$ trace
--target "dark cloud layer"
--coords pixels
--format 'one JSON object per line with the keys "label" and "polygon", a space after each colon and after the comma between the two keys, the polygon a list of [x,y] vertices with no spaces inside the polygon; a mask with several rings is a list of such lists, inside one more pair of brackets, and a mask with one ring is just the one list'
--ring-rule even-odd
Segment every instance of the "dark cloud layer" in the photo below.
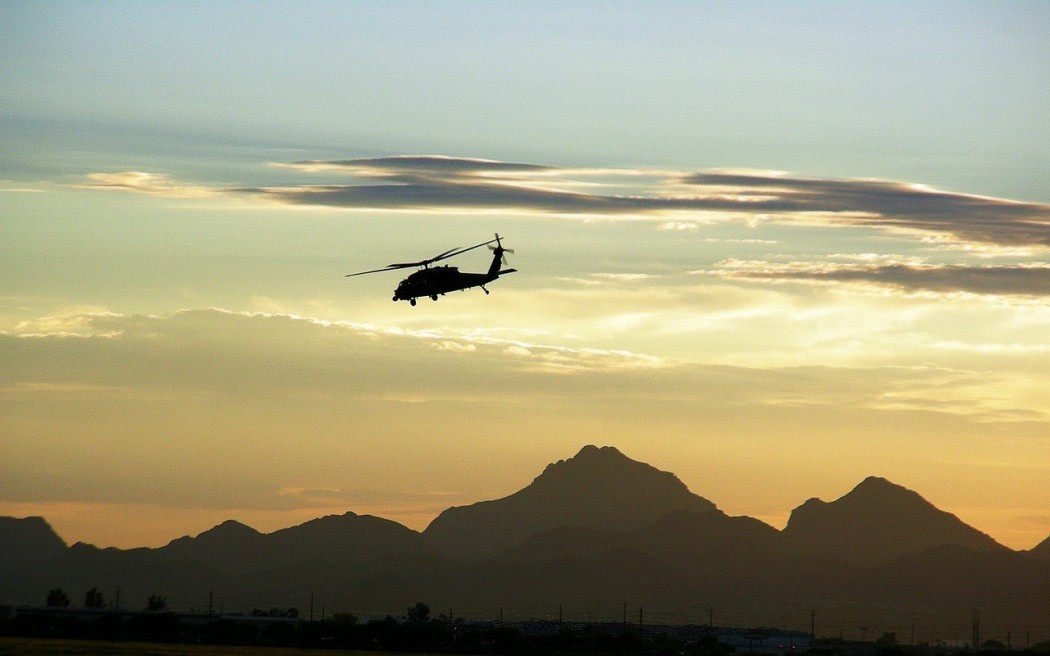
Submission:
{"label": "dark cloud layer", "polygon": [[506,174],[539,173],[558,170],[553,167],[541,165],[504,162],[492,160],[435,156],[398,156],[393,157],[340,160],[307,160],[296,162],[287,166],[308,170],[342,170],[348,173],[406,180],[472,178],[494,174]]}
{"label": "dark cloud layer", "polygon": [[[433,156],[414,156],[323,161],[311,160],[280,165],[313,174],[338,175],[337,182],[263,187],[230,187],[210,189],[210,193],[245,196],[282,204],[368,210],[427,211],[465,211],[496,210],[595,217],[659,216],[717,212],[721,218],[739,216],[742,220],[805,221],[906,231],[940,240],[1009,247],[1050,247],[1050,206],[933,190],[925,186],[891,181],[858,179],[812,179],[771,174],[710,172],[692,173],[614,169],[569,169],[540,165]],[[128,189],[128,176],[134,176],[134,191],[171,195],[204,195],[202,187],[175,184],[162,176],[140,173],[90,175],[89,187]],[[646,180],[624,192],[620,182],[631,175]]]}
{"label": "dark cloud layer", "polygon": [[[299,162],[298,166],[338,168],[360,176],[386,179],[385,185],[332,185],[285,189],[255,190],[261,194],[294,204],[397,209],[496,208],[553,213],[599,215],[642,214],[703,211],[777,215],[779,219],[795,213],[820,214],[833,223],[919,231],[960,241],[1013,246],[1050,246],[1050,206],[938,191],[920,185],[880,180],[811,179],[773,175],[719,173],[666,174],[663,183],[635,196],[571,192],[552,188],[549,182],[571,179],[577,172],[553,167],[454,158],[406,157],[326,162]],[[668,194],[667,187],[673,183],[689,192]],[[617,171],[589,171],[592,176],[623,174]]]}
{"label": "dark cloud layer", "polygon": [[773,194],[794,204],[797,210],[838,213],[846,215],[835,220],[855,224],[943,233],[964,241],[1006,245],[1029,245],[1050,246],[1050,206],[933,190],[924,186],[883,180],[833,180],[744,175],[701,173],[686,177],[684,182],[701,188],[711,186],[726,186],[760,195]]}
{"label": "dark cloud layer", "polygon": [[519,187],[484,182],[440,181],[436,182],[412,182],[378,185],[324,185],[274,189],[239,189],[235,191],[295,205],[310,205],[346,208],[400,210],[468,210],[501,209],[513,211],[595,215],[615,215],[673,210],[699,209],[696,202],[669,199],[608,196]]}
{"label": "dark cloud layer", "polygon": [[912,291],[928,291],[942,293],[960,292],[990,295],[1003,295],[1027,297],[1050,297],[1050,264],[977,266],[967,265],[921,265],[901,263],[877,264],[853,264],[797,263],[786,265],[757,262],[726,262],[717,273],[729,277],[780,281],[791,280],[825,282],[866,283]]}
{"label": "dark cloud layer", "polygon": [[[501,209],[514,211],[579,215],[602,215],[645,214],[679,210],[721,209],[721,203],[704,201],[698,198],[673,198],[650,195],[637,196],[573,192],[555,188],[554,183],[572,181],[573,171],[549,166],[433,156],[400,157],[323,161],[313,160],[297,162],[286,166],[310,172],[337,172],[358,178],[360,182],[349,184],[306,185],[293,187],[237,188],[232,191],[296,205],[310,205],[359,209],[413,210],[470,210]],[[601,176],[603,172],[597,171],[590,174]],[[368,184],[378,180],[381,184]]]}

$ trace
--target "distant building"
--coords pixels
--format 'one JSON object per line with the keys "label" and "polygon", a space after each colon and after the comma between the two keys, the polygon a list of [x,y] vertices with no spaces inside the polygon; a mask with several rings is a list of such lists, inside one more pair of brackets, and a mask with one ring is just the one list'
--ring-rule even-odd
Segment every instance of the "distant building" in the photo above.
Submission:
{"label": "distant building", "polygon": [[800,632],[787,632],[776,629],[718,629],[716,633],[719,643],[733,648],[736,653],[776,654],[786,655],[793,653],[802,653],[812,648],[813,642],[810,635]]}

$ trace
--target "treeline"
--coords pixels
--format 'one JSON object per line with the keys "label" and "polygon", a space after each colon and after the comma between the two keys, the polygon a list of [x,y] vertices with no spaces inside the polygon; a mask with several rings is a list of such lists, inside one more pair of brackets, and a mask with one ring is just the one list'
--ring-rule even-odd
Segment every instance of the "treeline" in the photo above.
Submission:
{"label": "treeline", "polygon": [[718,643],[714,635],[688,641],[663,637],[639,637],[636,633],[609,632],[598,625],[582,628],[567,628],[544,635],[525,634],[516,627],[502,626],[498,623],[472,623],[442,615],[432,618],[427,604],[418,603],[406,610],[404,618],[387,617],[362,623],[352,614],[340,613],[316,622],[292,618],[282,612],[215,618],[197,615],[182,615],[165,611],[136,613],[68,611],[61,608],[20,609],[14,616],[0,622],[0,635],[95,640],[317,648],[422,653],[476,654],[610,654],[722,656],[733,651]]}
{"label": "treeline", "polygon": [[[166,611],[122,612],[97,609],[21,608],[4,620],[0,612],[0,635],[16,637],[141,642],[336,649],[420,653],[531,655],[546,654],[572,656],[599,654],[650,656],[726,656],[735,650],[720,642],[714,631],[692,636],[645,634],[619,628],[613,623],[561,627],[554,625],[545,633],[526,632],[497,622],[477,623],[442,615],[431,617],[428,605],[417,602],[399,619],[390,616],[362,623],[351,613],[338,613],[316,623],[298,618],[295,609],[257,610],[250,615],[224,616],[181,614]],[[931,656],[944,653],[940,648],[876,642],[850,644],[832,640],[806,652],[812,656]],[[1014,653],[1050,654],[1049,642]],[[977,654],[1009,653],[1005,645],[984,646]]]}

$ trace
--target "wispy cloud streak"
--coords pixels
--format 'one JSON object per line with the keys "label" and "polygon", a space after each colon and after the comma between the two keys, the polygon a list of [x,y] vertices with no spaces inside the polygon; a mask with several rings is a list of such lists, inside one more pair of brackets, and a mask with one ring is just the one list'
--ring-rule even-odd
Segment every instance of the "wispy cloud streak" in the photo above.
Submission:
{"label": "wispy cloud streak", "polygon": [[128,171],[116,173],[93,173],[88,175],[86,181],[76,186],[81,188],[101,190],[113,190],[179,197],[203,197],[215,195],[221,193],[222,189],[198,185],[191,185],[175,182],[167,175],[136,171]]}

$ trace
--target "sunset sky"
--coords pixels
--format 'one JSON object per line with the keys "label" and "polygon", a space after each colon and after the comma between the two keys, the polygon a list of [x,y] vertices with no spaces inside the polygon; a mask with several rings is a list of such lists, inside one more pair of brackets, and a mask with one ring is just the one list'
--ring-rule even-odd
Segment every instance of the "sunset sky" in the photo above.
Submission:
{"label": "sunset sky", "polygon": [[[811,497],[835,500],[871,474],[902,484],[1012,548],[1029,549],[1050,532],[1050,2],[547,3],[0,2],[0,516],[44,515],[66,541],[119,547],[158,546],[233,518],[266,532],[332,513],[376,514],[420,530],[443,508],[510,495],[586,444],[608,445],[676,476],[730,515],[750,515],[782,528],[791,510]],[[412,306],[390,302],[399,274],[346,275],[489,240],[499,232],[518,271],[488,286]],[[490,255],[480,248],[450,262],[464,270],[484,271]]]}

